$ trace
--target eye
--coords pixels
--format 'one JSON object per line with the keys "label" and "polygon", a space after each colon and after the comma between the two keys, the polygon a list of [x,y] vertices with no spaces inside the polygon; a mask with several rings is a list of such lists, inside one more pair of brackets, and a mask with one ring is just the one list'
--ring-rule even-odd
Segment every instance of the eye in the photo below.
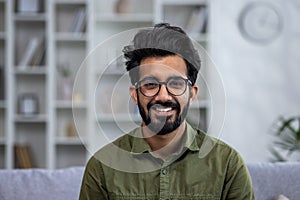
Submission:
{"label": "eye", "polygon": [[159,83],[154,79],[150,78],[151,79],[146,79],[141,82],[141,84],[142,88],[146,90],[150,90],[155,89],[159,87]]}
{"label": "eye", "polygon": [[168,87],[176,89],[180,89],[184,87],[185,87],[185,83],[184,79],[179,78],[177,79],[170,79],[168,82]]}
{"label": "eye", "polygon": [[143,83],[142,86],[143,88],[149,90],[154,89],[160,86],[159,85],[159,84],[155,82],[146,82],[148,83]]}

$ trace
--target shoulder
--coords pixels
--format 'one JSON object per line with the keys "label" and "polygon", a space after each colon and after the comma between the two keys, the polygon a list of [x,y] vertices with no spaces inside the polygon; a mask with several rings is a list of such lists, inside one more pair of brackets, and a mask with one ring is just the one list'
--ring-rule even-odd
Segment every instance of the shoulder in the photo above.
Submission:
{"label": "shoulder", "polygon": [[125,134],[118,138],[113,141],[110,142],[98,150],[94,155],[95,156],[99,155],[97,154],[102,154],[102,152],[108,152],[112,151],[113,152],[117,149],[118,149],[131,152],[132,145],[136,132],[138,132],[139,129],[137,128],[135,129],[134,129],[128,133]]}
{"label": "shoulder", "polygon": [[93,154],[93,155],[89,160],[90,165],[98,167],[101,166],[102,168],[106,168],[106,166],[122,166],[122,162],[131,156],[131,154],[132,144],[134,139],[134,135],[136,131],[136,129],[135,129],[130,132],[105,145],[105,146],[101,148]]}
{"label": "shoulder", "polygon": [[197,129],[197,133],[195,139],[197,141],[199,148],[199,156],[200,158],[204,158],[206,157],[210,159],[214,159],[215,160],[223,163],[227,165],[232,163],[233,162],[237,164],[238,163],[243,164],[244,162],[241,156],[238,151],[231,146],[226,143],[219,138],[216,138],[208,135],[202,131],[198,130]]}

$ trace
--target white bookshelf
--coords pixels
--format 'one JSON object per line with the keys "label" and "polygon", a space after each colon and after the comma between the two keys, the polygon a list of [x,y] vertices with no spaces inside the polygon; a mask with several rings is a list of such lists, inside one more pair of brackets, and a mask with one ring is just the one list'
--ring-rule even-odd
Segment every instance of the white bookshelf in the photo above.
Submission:
{"label": "white bookshelf", "polygon": [[[136,108],[129,101],[130,97],[128,93],[129,81],[128,76],[123,76],[125,69],[117,68],[105,71],[104,75],[102,66],[108,65],[110,57],[95,64],[92,60],[88,68],[80,65],[93,48],[115,34],[134,28],[152,26],[156,23],[165,21],[185,27],[189,19],[189,15],[193,9],[208,6],[205,0],[131,0],[130,8],[127,12],[115,13],[115,1],[81,0],[41,0],[41,11],[34,14],[19,14],[16,10],[15,1],[0,0],[0,66],[5,70],[5,99],[0,100],[0,168],[16,168],[14,149],[15,144],[28,144],[31,149],[35,167],[44,168],[60,168],[78,165],[84,165],[92,152],[102,141],[97,140],[93,137],[98,134],[98,125],[102,127],[107,138],[113,139],[121,135],[140,124],[141,120]],[[30,64],[20,67],[19,62],[27,47],[28,42],[33,37],[39,37],[44,39],[41,49],[46,49],[44,57],[40,63],[34,65]],[[58,70],[58,66],[67,66],[75,72],[80,71],[82,79],[78,80],[75,95],[67,99],[62,96],[62,77]],[[36,115],[24,116],[19,113],[18,102],[19,96],[26,92],[32,92],[37,94],[39,101],[39,111]],[[117,107],[111,107],[102,99],[93,105],[95,95],[109,96],[108,92],[113,84],[121,79],[120,88],[115,91],[114,95],[128,94],[128,98],[120,102],[126,102]],[[197,101],[190,106],[193,116],[201,114],[201,120],[206,120],[210,105],[205,93],[201,93]],[[76,128],[80,135],[68,136],[66,131],[76,114]],[[207,42],[207,32],[191,36],[205,46]],[[74,22],[79,16],[80,10],[85,10],[84,26],[78,25],[78,30]],[[101,74],[101,86],[97,89],[98,79]],[[121,54],[121,49],[119,49],[113,57]],[[70,78],[72,83],[76,74],[73,73]]]}
{"label": "white bookshelf", "polygon": [[[12,90],[8,92],[11,99],[8,104],[9,111],[12,115],[12,120],[9,124],[9,133],[12,152],[14,151],[14,145],[24,144],[28,145],[32,154],[33,159],[32,161],[34,166],[40,168],[45,168],[48,166],[47,159],[48,155],[47,152],[48,146],[47,139],[50,133],[47,127],[51,126],[48,109],[49,99],[47,87],[49,84],[49,66],[48,59],[49,53],[47,36],[49,31],[47,24],[49,18],[49,13],[47,7],[47,0],[40,1],[41,4],[39,12],[35,13],[20,13],[15,9],[18,5],[16,0],[9,2],[10,6],[10,10],[9,10],[11,18],[8,22],[11,29],[11,35],[12,39],[11,44],[11,50],[7,52],[11,57],[9,62],[10,64],[9,78]],[[27,115],[20,114],[19,106],[21,96],[26,93],[32,93],[36,95],[38,103],[37,108],[37,114]],[[28,62],[23,66],[19,66],[20,62],[29,50],[30,42],[32,38],[40,38],[39,42]],[[10,167],[13,168],[19,167],[13,152],[10,159]],[[42,52],[46,49],[45,53],[40,57],[38,61],[35,61],[38,52]]]}
{"label": "white bookshelf", "polygon": [[[73,97],[64,95],[63,89],[64,85],[63,77],[58,68],[62,66],[66,67],[71,71],[71,75],[66,79],[70,79],[72,93],[73,89],[73,83],[75,80],[76,72],[80,70],[81,64],[84,60],[88,52],[89,39],[89,27],[88,25],[89,15],[88,11],[90,2],[89,0],[77,0],[73,1],[67,0],[57,0],[50,3],[54,15],[53,22],[50,34],[54,35],[51,42],[53,46],[53,72],[54,77],[53,81],[54,85],[53,103],[53,123],[55,128],[53,131],[52,150],[51,154],[53,154],[50,164],[50,168],[60,168],[75,165],[84,165],[88,156],[82,140],[78,136],[75,132],[73,137],[67,136],[67,130],[71,123],[78,130],[76,131],[87,132],[87,124],[86,120],[87,116],[87,96],[86,92],[87,84],[87,77],[83,76],[83,80],[78,80],[81,87],[74,93],[80,98],[72,102]],[[76,22],[81,17],[82,17],[84,24],[80,25],[81,28],[79,32],[73,27],[80,27]],[[73,116],[73,112],[79,112],[80,119],[77,119],[76,124],[74,123]],[[84,17],[79,14],[80,12],[84,12]],[[65,159],[65,157],[69,157],[71,159]],[[77,156],[73,155],[77,152]]]}
{"label": "white bookshelf", "polygon": [[7,138],[8,134],[7,135],[8,120],[7,97],[6,93],[7,89],[7,59],[5,58],[7,54],[8,39],[7,38],[7,25],[6,21],[8,16],[8,4],[5,0],[1,0],[0,3],[0,71],[0,125],[0,168],[6,168],[8,165],[8,156],[9,154],[7,150],[8,148]]}

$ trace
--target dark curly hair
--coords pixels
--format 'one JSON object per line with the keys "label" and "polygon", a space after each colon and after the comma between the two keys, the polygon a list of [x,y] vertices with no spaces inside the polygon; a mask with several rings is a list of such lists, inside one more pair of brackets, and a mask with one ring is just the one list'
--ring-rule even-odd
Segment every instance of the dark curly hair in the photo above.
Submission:
{"label": "dark curly hair", "polygon": [[187,66],[187,74],[188,78],[192,83],[193,86],[196,82],[198,71],[200,70],[201,62],[200,57],[191,40],[187,35],[180,27],[172,26],[167,23],[155,24],[154,28],[141,30],[135,36],[133,40],[133,44],[124,47],[123,51],[126,62],[125,61],[127,72],[128,70],[131,80],[132,85],[139,80],[139,72],[138,67],[143,59],[150,57],[163,57],[173,55],[177,55],[181,56],[184,60]]}

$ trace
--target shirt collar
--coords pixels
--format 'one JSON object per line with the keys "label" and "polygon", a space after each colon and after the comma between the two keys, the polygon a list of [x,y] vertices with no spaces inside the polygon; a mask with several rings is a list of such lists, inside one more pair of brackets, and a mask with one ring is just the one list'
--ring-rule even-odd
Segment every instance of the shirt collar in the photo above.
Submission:
{"label": "shirt collar", "polygon": [[[131,152],[134,153],[139,154],[141,153],[152,152],[152,150],[150,146],[143,137],[142,131],[141,127],[140,127],[136,129],[129,135],[132,135],[133,136]],[[179,147],[181,153],[182,149],[186,149],[186,148],[192,151],[199,151],[200,149],[199,144],[198,144],[196,139],[195,138],[197,134],[197,130],[194,129],[190,124],[186,123],[186,127],[184,135],[183,144],[180,148]]]}

